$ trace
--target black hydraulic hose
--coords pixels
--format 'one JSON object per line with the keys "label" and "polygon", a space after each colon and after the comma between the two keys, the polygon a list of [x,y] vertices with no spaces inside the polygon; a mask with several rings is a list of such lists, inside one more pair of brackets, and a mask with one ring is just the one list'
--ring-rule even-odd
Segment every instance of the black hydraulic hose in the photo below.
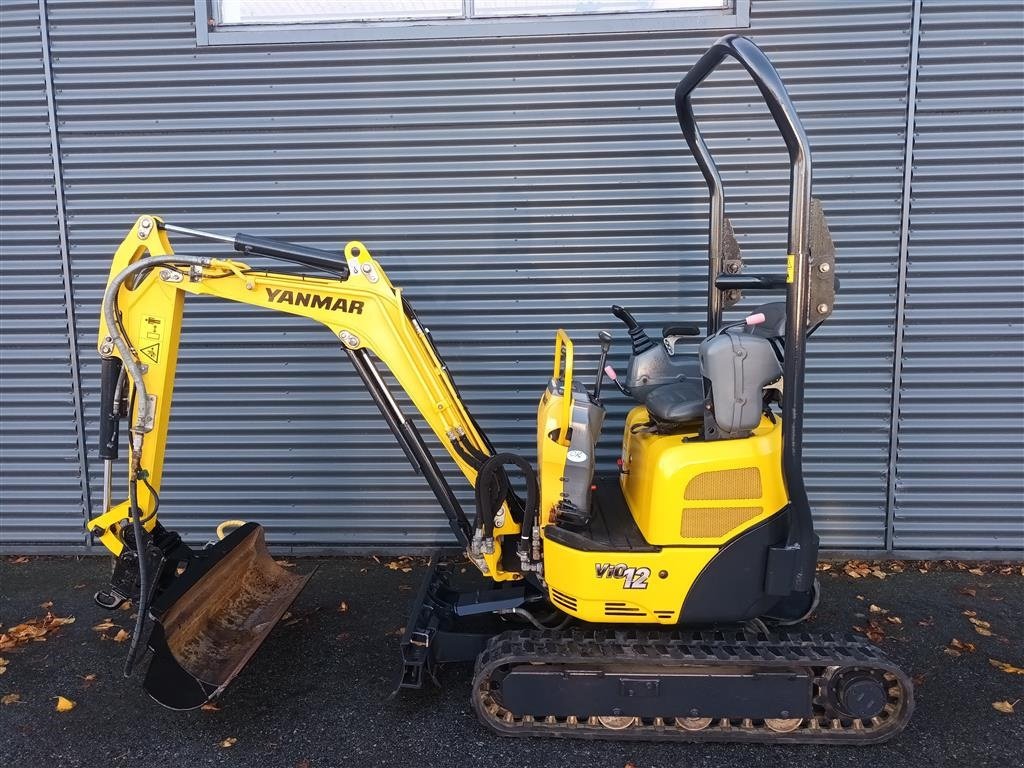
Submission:
{"label": "black hydraulic hose", "polygon": [[131,519],[138,562],[139,584],[139,593],[135,625],[124,667],[123,673],[126,678],[131,676],[141,636],[144,628],[146,615],[148,611],[148,591],[147,587],[149,578],[148,567],[145,549],[143,524],[140,515],[137,494],[137,480],[134,476],[129,483],[129,495]]}
{"label": "black hydraulic hose", "polygon": [[478,513],[477,520],[484,528],[484,537],[489,538],[493,537],[494,521],[498,506],[512,495],[505,467],[511,465],[519,469],[525,479],[527,497],[524,505],[520,536],[521,548],[524,544],[529,547],[533,526],[537,516],[539,505],[537,475],[532,465],[520,456],[510,453],[499,453],[487,460],[478,474],[476,488],[476,496]]}
{"label": "black hydraulic hose", "polygon": [[460,457],[465,462],[474,469],[479,471],[482,461],[480,457],[471,453],[461,437],[451,440],[452,448]]}

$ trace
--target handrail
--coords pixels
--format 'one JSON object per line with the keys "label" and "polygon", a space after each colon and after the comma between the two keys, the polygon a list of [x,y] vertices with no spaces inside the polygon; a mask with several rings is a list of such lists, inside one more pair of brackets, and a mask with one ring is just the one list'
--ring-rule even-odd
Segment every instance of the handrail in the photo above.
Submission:
{"label": "handrail", "polygon": [[786,144],[790,161],[790,188],[787,257],[787,311],[783,406],[783,471],[791,506],[791,525],[786,547],[796,551],[799,564],[794,575],[794,588],[808,590],[814,577],[817,543],[802,473],[803,388],[804,384],[809,287],[811,184],[811,159],[808,139],[781,77],[764,53],[749,38],[729,34],[715,42],[679,83],[675,92],[675,106],[681,128],[711,193],[709,239],[708,335],[718,330],[722,321],[722,293],[715,284],[721,272],[725,230],[725,196],[720,174],[696,122],[691,102],[691,93],[729,56],[741,64],[757,86]]}
{"label": "handrail", "polygon": [[559,442],[564,445],[569,445],[568,433],[571,426],[573,367],[574,346],[572,341],[564,329],[559,328],[556,332],[553,380],[557,384],[564,357],[564,369],[563,394],[561,428],[559,438]]}

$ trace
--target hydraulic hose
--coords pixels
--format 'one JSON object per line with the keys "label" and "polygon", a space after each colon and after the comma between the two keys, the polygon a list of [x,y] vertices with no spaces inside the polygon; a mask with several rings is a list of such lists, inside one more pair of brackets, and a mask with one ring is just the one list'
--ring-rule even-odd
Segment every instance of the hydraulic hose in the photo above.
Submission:
{"label": "hydraulic hose", "polygon": [[524,544],[528,548],[535,519],[539,508],[537,478],[534,468],[523,458],[511,453],[500,453],[491,457],[484,463],[479,472],[476,485],[477,519],[476,524],[478,528],[482,523],[484,536],[490,539],[494,534],[494,520],[498,507],[512,494],[507,475],[504,471],[505,466],[512,465],[518,468],[525,479],[527,496],[524,507],[520,536],[520,549]]}
{"label": "hydraulic hose", "polygon": [[[137,495],[137,481],[133,476],[129,482],[129,495],[131,519],[135,543],[139,577],[139,594],[135,624],[124,668],[123,675],[127,678],[131,676],[141,637],[145,624],[145,618],[148,611],[148,596],[147,592],[148,578],[148,566],[145,548],[143,524],[140,517]],[[133,458],[133,465],[138,460]]]}
{"label": "hydraulic hose", "polygon": [[[103,295],[102,310],[111,344],[118,352],[126,373],[133,386],[133,398],[137,404],[135,422],[130,428],[132,437],[130,448],[131,462],[129,470],[129,506],[137,559],[139,582],[139,593],[135,626],[124,669],[125,677],[131,675],[149,607],[150,590],[145,535],[137,491],[141,458],[143,435],[152,429],[152,418],[141,365],[133,355],[131,346],[124,336],[116,307],[119,290],[129,278],[142,271],[168,264],[200,266],[209,266],[211,259],[176,255],[145,257],[126,267],[109,282]],[[109,358],[113,348],[104,356]]]}

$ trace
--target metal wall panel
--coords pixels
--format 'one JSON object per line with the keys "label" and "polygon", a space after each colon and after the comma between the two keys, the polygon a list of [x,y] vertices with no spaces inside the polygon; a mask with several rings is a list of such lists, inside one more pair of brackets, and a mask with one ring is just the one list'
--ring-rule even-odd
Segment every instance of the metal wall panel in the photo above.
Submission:
{"label": "metal wall panel", "polygon": [[84,543],[82,480],[72,388],[70,352],[47,104],[39,5],[36,1],[0,3],[0,150],[3,154],[2,205],[0,212],[0,468],[0,544],[18,546],[29,544],[67,545]]}
{"label": "metal wall panel", "polygon": [[1024,236],[1022,162],[1024,155],[1024,48],[1024,17],[1016,4],[928,0],[923,5],[914,157],[895,503],[895,546],[900,549],[1024,550]]}
{"label": "metal wall panel", "polygon": [[[366,242],[430,325],[474,412],[497,445],[533,457],[534,408],[547,376],[555,327],[565,326],[581,346],[579,371],[591,370],[597,330],[613,327],[619,340],[613,360],[625,364],[625,335],[607,311],[613,301],[629,307],[653,330],[670,320],[701,320],[704,302],[706,191],[673,117],[672,88],[719,32],[616,34],[612,16],[605,36],[196,48],[191,3],[48,1],[88,416],[95,416],[98,366],[94,350],[99,299],[111,253],[138,213],[155,212],[178,224],[233,233],[238,229],[333,248],[354,237]],[[266,522],[273,542],[296,546],[415,545],[451,542],[443,517],[421,479],[413,474],[328,332],[287,317],[195,298],[189,301],[161,511],[168,523],[199,541],[225,516]],[[805,121],[815,154],[816,194],[823,198],[838,246],[843,293],[835,315],[810,346],[806,464],[810,490],[827,547],[880,548],[884,540],[891,383],[911,2],[755,2],[748,32],[776,62]],[[730,65],[706,83],[696,102],[726,179],[730,213],[753,268],[783,268],[787,170],[783,145],[742,70]],[[612,407],[601,460],[612,468],[624,404]],[[178,251],[210,255],[216,251],[179,239]]]}

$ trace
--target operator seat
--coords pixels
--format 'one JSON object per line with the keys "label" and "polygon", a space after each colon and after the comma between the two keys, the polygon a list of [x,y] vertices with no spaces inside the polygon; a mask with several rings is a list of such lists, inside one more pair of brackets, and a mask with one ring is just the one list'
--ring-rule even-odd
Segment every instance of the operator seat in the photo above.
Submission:
{"label": "operator seat", "polygon": [[705,397],[702,379],[688,379],[684,381],[660,386],[646,396],[645,405],[649,413],[657,422],[679,424],[700,419],[704,409]]}

